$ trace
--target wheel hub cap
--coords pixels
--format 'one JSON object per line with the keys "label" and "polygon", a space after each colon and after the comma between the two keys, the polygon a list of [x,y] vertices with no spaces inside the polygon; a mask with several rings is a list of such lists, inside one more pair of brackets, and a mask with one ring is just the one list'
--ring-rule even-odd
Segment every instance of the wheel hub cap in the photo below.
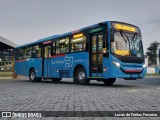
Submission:
{"label": "wheel hub cap", "polygon": [[78,79],[81,81],[82,79],[83,81],[85,77],[85,73],[84,72],[80,72],[78,75]]}
{"label": "wheel hub cap", "polygon": [[34,76],[35,78],[33,71],[31,74],[31,79],[34,80]]}

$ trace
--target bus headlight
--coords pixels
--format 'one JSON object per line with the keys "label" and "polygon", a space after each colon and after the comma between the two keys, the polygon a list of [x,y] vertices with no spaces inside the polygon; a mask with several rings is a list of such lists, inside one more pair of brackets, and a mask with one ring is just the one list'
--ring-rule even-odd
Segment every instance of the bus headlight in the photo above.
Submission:
{"label": "bus headlight", "polygon": [[118,62],[112,61],[115,66],[119,68],[120,68],[120,63]]}
{"label": "bus headlight", "polygon": [[145,66],[147,65],[143,64],[143,68],[147,67]]}

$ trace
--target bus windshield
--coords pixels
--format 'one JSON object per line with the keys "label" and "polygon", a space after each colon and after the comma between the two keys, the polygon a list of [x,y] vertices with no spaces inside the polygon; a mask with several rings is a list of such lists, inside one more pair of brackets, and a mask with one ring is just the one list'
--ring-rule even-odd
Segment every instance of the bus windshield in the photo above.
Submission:
{"label": "bus windshield", "polygon": [[113,42],[111,42],[111,52],[117,55],[124,56],[129,56],[140,57],[144,57],[143,54],[142,38],[141,36],[136,33],[132,33],[121,31],[116,31],[115,33],[114,31],[114,35],[113,39],[114,38]]}

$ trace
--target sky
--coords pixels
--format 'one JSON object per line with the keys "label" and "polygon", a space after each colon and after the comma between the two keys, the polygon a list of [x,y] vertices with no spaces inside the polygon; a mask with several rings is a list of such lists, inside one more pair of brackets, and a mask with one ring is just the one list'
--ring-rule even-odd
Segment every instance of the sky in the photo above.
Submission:
{"label": "sky", "polygon": [[1,36],[19,45],[22,45],[28,43],[33,42],[39,39],[58,34],[62,34],[68,32],[104,21],[118,21],[125,22],[133,24],[137,26],[141,29],[142,35],[142,39],[144,46],[144,53],[146,50],[148,46],[149,48],[150,43],[157,40],[160,43],[160,0],[100,0],[0,0],[0,36]]}

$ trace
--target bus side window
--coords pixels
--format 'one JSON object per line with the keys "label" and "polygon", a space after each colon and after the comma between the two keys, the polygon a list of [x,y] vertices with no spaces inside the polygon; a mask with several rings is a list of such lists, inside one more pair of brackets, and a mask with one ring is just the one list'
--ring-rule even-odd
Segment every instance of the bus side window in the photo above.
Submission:
{"label": "bus side window", "polygon": [[71,46],[70,44],[71,48],[71,52],[73,52],[84,51],[86,47],[86,37],[84,36],[80,37],[71,39]]}
{"label": "bus side window", "polygon": [[41,57],[41,49],[39,45],[35,45],[34,47],[33,45],[32,56],[34,58]]}
{"label": "bus side window", "polygon": [[25,57],[24,58],[26,59],[31,58],[32,48],[33,47],[29,47],[25,48]]}
{"label": "bus side window", "polygon": [[57,40],[56,43],[56,54],[61,54],[70,52],[69,51],[69,38],[62,38],[64,39]]}
{"label": "bus side window", "polygon": [[20,48],[16,49],[16,54],[15,58],[16,60],[20,60],[24,59],[24,48]]}

